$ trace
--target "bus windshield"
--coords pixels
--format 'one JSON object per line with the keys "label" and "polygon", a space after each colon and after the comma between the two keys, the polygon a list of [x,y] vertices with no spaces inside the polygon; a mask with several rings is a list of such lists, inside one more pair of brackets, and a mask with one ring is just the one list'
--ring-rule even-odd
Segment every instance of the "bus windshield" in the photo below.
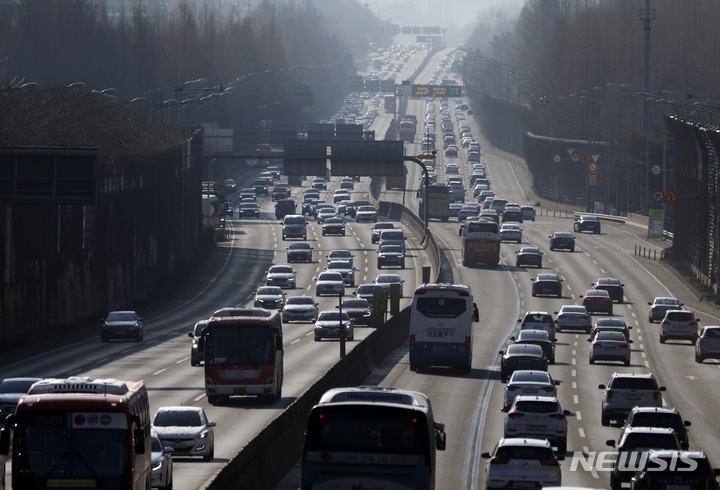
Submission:
{"label": "bus windshield", "polygon": [[247,325],[242,328],[232,325],[223,326],[215,325],[207,339],[205,355],[207,365],[257,365],[273,363],[273,354],[271,349],[274,345],[271,329],[264,325]]}
{"label": "bus windshield", "polygon": [[93,479],[97,481],[116,479],[132,473],[129,457],[132,452],[129,447],[131,439],[125,414],[120,413],[98,412],[80,412],[60,410],[48,411],[30,411],[19,414],[15,438],[17,461],[13,461],[18,475],[46,480],[85,479]]}
{"label": "bus windshield", "polygon": [[454,298],[432,297],[418,298],[416,306],[417,311],[426,317],[431,318],[456,318],[462,315],[467,311],[468,303],[467,298]]}

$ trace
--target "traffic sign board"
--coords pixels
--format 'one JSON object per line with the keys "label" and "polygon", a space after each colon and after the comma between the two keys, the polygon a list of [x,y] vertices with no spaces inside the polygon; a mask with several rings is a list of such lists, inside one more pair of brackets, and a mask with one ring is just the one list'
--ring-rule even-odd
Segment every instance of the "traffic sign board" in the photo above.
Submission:
{"label": "traffic sign board", "polygon": [[559,163],[561,160],[561,156],[559,154],[555,154],[554,156],[553,154],[553,160],[555,163]]}
{"label": "traffic sign board", "polygon": [[587,152],[584,152],[581,158],[580,159],[581,162],[590,162],[591,160]]}
{"label": "traffic sign board", "polygon": [[656,190],[652,192],[652,200],[655,202],[662,202],[665,198],[664,192],[661,190]]}
{"label": "traffic sign board", "polygon": [[597,162],[602,154],[591,154],[590,156],[594,163],[598,163]]}
{"label": "traffic sign board", "polygon": [[597,164],[595,163],[591,163],[589,166],[590,171],[597,171]]}
{"label": "traffic sign board", "polygon": [[420,154],[421,155],[417,155],[417,159],[434,159],[435,157],[434,155]]}
{"label": "traffic sign board", "polygon": [[651,173],[654,175],[660,175],[662,171],[662,167],[659,165],[653,165],[651,168]]}
{"label": "traffic sign board", "polygon": [[572,161],[575,162],[579,162],[580,160],[580,155],[576,153],[573,153],[571,156]]}
{"label": "traffic sign board", "polygon": [[678,199],[672,188],[668,193],[664,200],[664,202],[670,202],[675,203],[673,202],[678,202]]}
{"label": "traffic sign board", "polygon": [[597,183],[597,172],[594,171],[590,171],[589,174],[589,185],[596,185]]}

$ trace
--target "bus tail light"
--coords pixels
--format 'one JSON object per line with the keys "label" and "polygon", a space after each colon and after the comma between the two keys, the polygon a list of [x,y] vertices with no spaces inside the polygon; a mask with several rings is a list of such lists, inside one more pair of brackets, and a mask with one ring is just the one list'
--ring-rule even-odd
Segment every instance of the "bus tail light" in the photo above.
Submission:
{"label": "bus tail light", "polygon": [[415,349],[415,336],[413,333],[410,337],[410,342],[409,349],[410,351],[414,351]]}
{"label": "bus tail light", "polygon": [[215,384],[215,380],[211,377],[213,376],[207,376],[206,379],[206,383],[209,384]]}

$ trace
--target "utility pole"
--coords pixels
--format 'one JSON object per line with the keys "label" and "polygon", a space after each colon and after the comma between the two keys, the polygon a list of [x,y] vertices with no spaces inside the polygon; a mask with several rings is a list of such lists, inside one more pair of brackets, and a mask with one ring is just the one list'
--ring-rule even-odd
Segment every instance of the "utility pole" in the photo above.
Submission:
{"label": "utility pole", "polygon": [[[650,9],[650,0],[645,0],[645,8],[639,11],[640,18],[643,22],[644,38],[643,69],[643,92],[649,93],[649,80],[650,38],[650,23],[655,17],[655,9]],[[642,128],[643,132],[646,136],[646,167],[645,202],[644,209],[649,210],[651,191],[649,187],[650,165],[650,144],[649,121],[649,103],[647,95],[643,95],[642,122]]]}

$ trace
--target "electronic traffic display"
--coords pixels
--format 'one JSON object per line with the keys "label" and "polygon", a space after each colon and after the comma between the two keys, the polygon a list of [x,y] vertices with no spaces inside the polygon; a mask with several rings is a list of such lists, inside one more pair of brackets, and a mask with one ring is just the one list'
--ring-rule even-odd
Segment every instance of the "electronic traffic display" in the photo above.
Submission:
{"label": "electronic traffic display", "polygon": [[457,97],[462,96],[462,86],[456,85],[422,85],[412,84],[412,96],[423,97]]}

